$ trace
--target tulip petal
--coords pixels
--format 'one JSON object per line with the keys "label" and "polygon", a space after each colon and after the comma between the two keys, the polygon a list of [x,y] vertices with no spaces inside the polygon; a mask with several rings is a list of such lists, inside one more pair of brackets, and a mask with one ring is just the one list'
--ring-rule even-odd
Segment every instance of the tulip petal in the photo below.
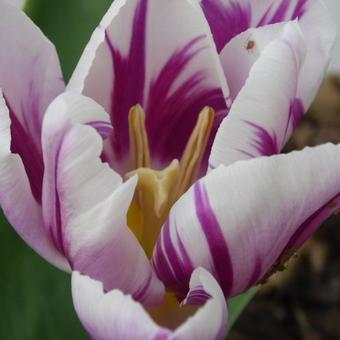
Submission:
{"label": "tulip petal", "polygon": [[[201,0],[200,2],[211,28],[223,64],[229,66],[224,68],[228,82],[232,88],[230,77],[232,77],[235,69],[235,64],[232,59],[228,60],[230,53],[225,53],[225,50],[230,50],[231,46],[228,46],[235,37],[251,28],[256,28],[288,21],[298,19],[307,42],[307,55],[305,64],[301,71],[297,97],[301,98],[304,108],[308,109],[319,87],[330,59],[330,54],[335,38],[336,31],[335,26],[329,13],[323,2],[319,0],[294,0],[290,1],[282,0],[278,1],[266,0]],[[249,60],[243,59],[241,63],[237,63],[237,70],[243,69],[241,74],[246,75],[249,71],[252,60],[257,57],[253,55],[249,55]],[[253,30],[248,31],[249,37]]]}
{"label": "tulip petal", "polygon": [[221,166],[196,183],[173,207],[168,221],[162,230],[160,238],[154,253],[153,262],[158,275],[166,285],[179,291],[183,290],[183,282],[188,282],[191,272],[198,266],[202,266],[211,272],[220,284],[227,297],[240,293],[261,280],[269,272],[275,270],[275,265],[280,264],[297,243],[293,239],[297,232],[306,239],[315,229],[316,225],[311,229],[306,221],[322,222],[326,215],[316,221],[315,216],[327,206],[333,213],[337,207],[329,207],[328,203],[340,195],[340,145],[327,144],[316,148],[311,148],[285,155],[279,155],[237,162],[227,167]]}
{"label": "tulip petal", "polygon": [[117,288],[134,295],[136,299],[146,304],[157,303],[164,292],[163,286],[154,273],[144,251],[131,231],[126,224],[127,211],[133,198],[136,182],[136,177],[123,184],[121,177],[99,159],[104,145],[99,131],[95,129],[108,123],[109,117],[99,105],[89,98],[73,93],[66,93],[55,99],[47,111],[43,128],[43,145],[45,168],[43,204],[45,223],[56,246],[68,259],[72,268],[103,282],[106,290]]}
{"label": "tulip petal", "polygon": [[[56,98],[47,109],[43,126],[42,141],[45,168],[43,184],[43,208],[45,225],[51,237],[59,251],[65,255],[61,233],[60,208],[60,204],[56,187],[58,159],[62,142],[64,137],[67,132],[73,125],[80,124],[89,125],[97,129],[98,133],[103,132],[111,127],[108,114],[94,101],[75,93],[66,92]],[[114,182],[117,187],[121,182],[121,177],[117,174]]]}
{"label": "tulip petal", "polygon": [[[280,153],[304,111],[301,102],[296,97],[298,82],[298,75],[304,59],[304,41],[297,23],[292,22],[285,25],[280,37],[268,44],[262,51],[260,56],[251,69],[248,79],[235,100],[228,116],[221,124],[215,139],[209,161],[210,167],[215,168],[221,164],[228,165],[238,160],[261,156],[267,156]],[[261,32],[266,36],[271,35],[272,31]],[[260,33],[260,45],[264,39]]]}
{"label": "tulip petal", "polygon": [[171,339],[195,340],[196,339],[223,339],[227,332],[227,327],[228,313],[226,304],[222,290],[211,274],[202,268],[198,268],[193,271],[190,281],[189,290],[186,299],[181,303],[185,305],[204,305],[196,313],[196,314],[175,330],[173,337]]}
{"label": "tulip petal", "polygon": [[13,154],[10,149],[11,143],[11,133],[10,128],[11,122],[8,109],[1,94],[0,97],[0,189],[0,204],[8,220],[17,232],[36,252],[61,269],[68,270],[69,267],[67,263],[57,250],[50,238],[44,227],[41,207],[34,198],[23,163],[19,155]]}
{"label": "tulip petal", "polygon": [[72,292],[75,309],[83,325],[92,338],[97,339],[169,339],[184,340],[201,338],[202,339],[222,339],[226,332],[227,316],[227,307],[221,290],[214,278],[206,271],[201,268],[197,268],[193,273],[190,284],[190,290],[184,303],[191,304],[196,304],[197,302],[195,297],[200,296],[200,301],[201,307],[193,316],[186,320],[183,324],[173,331],[157,325],[146,312],[142,305],[132,299],[131,296],[125,295],[120,290],[114,290],[104,294],[102,284],[78,273],[74,272],[72,276]]}
{"label": "tulip petal", "polygon": [[35,199],[40,203],[42,186],[43,166],[40,140],[42,121],[47,106],[56,96],[64,90],[64,84],[57,55],[54,47],[42,33],[22,11],[4,1],[0,1],[0,41],[1,45],[0,60],[0,85],[10,114],[11,124],[11,151],[21,157]]}
{"label": "tulip petal", "polygon": [[[129,141],[128,114],[131,107],[140,103],[147,113],[146,124],[152,156],[156,163],[166,165],[175,158],[179,159],[197,120],[199,112],[207,105],[212,107],[220,113],[216,120],[220,122],[222,117],[226,114],[226,104],[224,98],[228,96],[228,89],[208,25],[200,8],[195,2],[184,0],[161,1],[155,0],[116,0],[94,33],[70,81],[69,88],[85,94],[100,103],[110,114],[115,131],[111,138],[111,148],[106,146],[106,155],[114,168],[124,172],[128,169]],[[172,136],[176,133],[176,143]]]}
{"label": "tulip petal", "polygon": [[268,0],[199,0],[203,9],[211,28],[217,48],[219,52],[236,36],[252,27],[261,27],[267,25],[294,20],[298,18],[301,19],[307,15],[314,3],[321,3],[317,0],[295,0],[291,1],[281,0],[278,1]]}
{"label": "tulip petal", "polygon": [[249,75],[250,71],[254,64],[261,56],[265,48],[273,41],[281,38],[287,23],[280,23],[257,28],[251,28],[233,38],[223,49],[220,53],[220,58],[226,79],[227,78],[230,91],[230,97],[233,102],[245,84]]}

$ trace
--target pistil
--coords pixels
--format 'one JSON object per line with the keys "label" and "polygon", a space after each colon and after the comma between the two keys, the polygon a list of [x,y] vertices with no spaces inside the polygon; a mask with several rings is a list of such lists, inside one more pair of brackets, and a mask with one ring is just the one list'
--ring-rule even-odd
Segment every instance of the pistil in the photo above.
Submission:
{"label": "pistil", "polygon": [[149,257],[151,257],[153,249],[158,237],[161,227],[164,223],[172,206],[178,199],[193,183],[198,177],[201,164],[209,138],[215,115],[214,111],[210,108],[204,108],[199,115],[196,125],[189,139],[180,162],[174,159],[169,166],[162,170],[155,170],[151,169],[151,161],[149,145],[145,123],[145,112],[141,106],[137,105],[130,110],[129,117],[130,147],[132,171],[125,175],[126,179],[138,174],[138,182],[135,194],[134,200],[131,205],[128,214],[128,224],[139,240]]}

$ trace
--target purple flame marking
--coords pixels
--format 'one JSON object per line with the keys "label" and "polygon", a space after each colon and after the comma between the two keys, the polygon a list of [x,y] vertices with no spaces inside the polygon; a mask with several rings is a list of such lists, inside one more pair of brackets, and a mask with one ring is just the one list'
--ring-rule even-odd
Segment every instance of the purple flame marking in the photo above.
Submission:
{"label": "purple flame marking", "polygon": [[[286,248],[287,249],[295,247],[300,247],[303,243],[315,230],[319,226],[315,226],[313,223],[315,220],[322,219],[321,223],[329,217],[334,211],[334,209],[329,209],[329,205],[334,202],[338,202],[340,199],[340,193],[331,199],[331,200],[321,207],[313,214],[303,223],[301,225],[296,231],[289,241]],[[309,235],[302,240],[301,239],[303,234]]]}
{"label": "purple flame marking", "polygon": [[[280,153],[280,149],[277,143],[276,135],[272,136],[270,134],[267,130],[260,126],[252,122],[248,121],[243,121],[247,124],[253,128],[255,136],[254,136],[251,144],[257,151],[260,154],[258,155],[269,156]],[[244,154],[251,157],[256,157],[256,156],[244,150],[237,150]]]}
{"label": "purple flame marking", "polygon": [[164,243],[165,247],[165,251],[168,257],[171,261],[171,265],[174,270],[175,275],[177,279],[178,284],[175,290],[179,290],[180,292],[184,292],[188,291],[189,285],[188,287],[188,282],[193,268],[190,262],[188,264],[188,258],[186,252],[185,254],[184,261],[180,259],[172,242],[170,231],[169,221],[167,221],[163,228]]}
{"label": "purple flame marking", "polygon": [[[115,78],[112,93],[111,121],[115,132],[110,136],[117,161],[122,160],[129,153],[129,138],[128,115],[129,109],[138,103],[146,108],[146,126],[149,139],[152,158],[157,160],[156,163],[168,164],[174,159],[180,159],[186,144],[195,125],[200,111],[206,106],[211,106],[223,118],[227,113],[227,107],[221,88],[209,88],[205,87],[206,74],[202,71],[190,76],[174,90],[173,86],[188,69],[190,64],[198,54],[207,47],[201,44],[205,36],[196,37],[173,53],[161,69],[158,75],[153,79],[147,92],[149,93],[147,100],[144,96],[146,65],[145,54],[146,42],[147,0],[141,1],[135,12],[132,38],[128,57],[123,56],[119,50],[114,46],[107,31],[105,38],[112,57]],[[215,122],[206,153],[208,155],[221,118],[220,116]]]}
{"label": "purple flame marking", "polygon": [[299,0],[295,6],[294,11],[293,9],[292,15],[289,16],[290,2],[285,0],[282,0],[280,5],[272,15],[269,14],[274,4],[273,2],[261,19],[257,26],[260,27],[265,25],[274,24],[289,20],[294,20],[298,18],[302,18],[306,11],[306,7],[308,0]]}
{"label": "purple flame marking", "polygon": [[21,157],[30,185],[33,195],[37,202],[41,204],[42,194],[42,185],[44,168],[42,156],[40,148],[38,148],[33,139],[31,135],[27,132],[25,128],[19,120],[16,114],[13,110],[11,106],[4,93],[3,95],[7,106],[9,110],[9,114],[11,122],[11,152],[17,154]]}
{"label": "purple flame marking", "polygon": [[49,232],[54,243],[57,249],[65,256],[67,255],[65,250],[63,230],[61,211],[60,200],[57,186],[58,176],[58,167],[62,143],[60,143],[57,150],[55,158],[54,168],[55,186],[55,191],[54,193],[55,197],[54,224],[49,226]]}
{"label": "purple flame marking", "polygon": [[201,5],[211,28],[218,51],[219,52],[225,47],[232,38],[252,27],[260,27],[266,25],[273,24],[285,21],[293,20],[297,18],[301,19],[307,11],[308,0],[299,0],[291,12],[290,9],[291,2],[287,0],[281,0],[276,10],[272,13],[273,6],[278,2],[273,1],[258,22],[254,22],[253,15],[253,6],[250,1],[243,5],[240,4],[236,1],[232,0],[225,2],[221,0],[202,0]]}
{"label": "purple flame marking", "polygon": [[220,52],[231,39],[247,29],[251,26],[251,19],[252,13],[250,4],[243,6],[236,1],[230,0],[227,6],[220,0],[202,0],[201,5],[211,28],[218,52]]}
{"label": "purple flame marking", "polygon": [[[177,281],[176,277],[173,274],[169,264],[166,258],[163,250],[161,244],[161,238],[160,238],[157,243],[156,247],[156,251],[153,257],[153,265],[155,269],[157,275],[167,287],[174,286]],[[164,243],[164,236],[162,232],[162,239]]]}
{"label": "purple flame marking", "polygon": [[96,129],[103,139],[110,137],[113,131],[113,128],[111,124],[103,121],[91,121],[93,122],[88,122],[87,125],[91,126],[95,129]]}
{"label": "purple flame marking", "polygon": [[121,159],[125,156],[129,149],[129,137],[128,112],[132,106],[143,103],[144,97],[145,71],[145,58],[146,32],[147,0],[141,0],[138,5],[135,12],[129,55],[126,57],[122,56],[119,50],[115,48],[107,32],[105,32],[105,38],[112,57],[114,70],[115,80],[113,85],[112,96],[111,118],[112,124],[115,128],[115,132],[111,136],[113,146],[117,159]]}
{"label": "purple flame marking", "polygon": [[290,106],[289,119],[292,123],[293,129],[295,129],[298,125],[302,119],[304,115],[305,111],[304,106],[301,99],[297,98],[293,99]]}
{"label": "purple flame marking", "polygon": [[141,301],[144,296],[147,292],[149,288],[152,281],[152,273],[150,270],[150,274],[146,282],[141,288],[141,289],[134,294],[134,300],[139,301]]}
{"label": "purple flame marking", "polygon": [[[163,227],[161,237],[157,242],[156,251],[153,258],[153,265],[158,276],[166,286],[174,291],[182,298],[189,291],[189,283],[190,277],[194,269],[190,258],[178,233],[176,224],[175,226],[176,232],[176,243],[178,244],[179,250],[177,251],[174,246],[170,233],[170,223],[168,220]],[[160,244],[162,239],[164,247]]]}
{"label": "purple flame marking", "polygon": [[228,247],[219,223],[210,202],[208,194],[203,184],[197,181],[194,187],[194,191],[196,214],[200,223],[207,240],[211,255],[211,259],[213,263],[216,272],[217,278],[226,296],[229,296],[233,285],[233,271],[232,264]]}
{"label": "purple flame marking", "polygon": [[195,290],[190,291],[188,295],[184,301],[183,300],[183,305],[202,305],[206,303],[206,301],[212,298],[212,296],[204,290],[203,286],[199,286],[194,289]]}
{"label": "purple flame marking", "polygon": [[[186,70],[190,63],[204,48],[197,46],[205,37],[201,36],[194,39],[173,54],[161,70],[157,78],[152,81],[149,93],[150,93],[147,108],[147,128],[150,144],[152,156],[158,158],[161,162],[166,164],[170,162],[174,159],[180,159],[190,135],[197,121],[198,116],[200,112],[205,106],[209,106],[220,112],[220,117],[215,120],[220,122],[227,113],[227,108],[221,88],[206,88],[204,84],[206,76],[202,71],[195,74],[182,83],[172,94],[171,87]],[[209,154],[211,145],[217,130],[219,124],[215,124],[214,128],[211,134],[211,141],[207,148],[207,154]]]}

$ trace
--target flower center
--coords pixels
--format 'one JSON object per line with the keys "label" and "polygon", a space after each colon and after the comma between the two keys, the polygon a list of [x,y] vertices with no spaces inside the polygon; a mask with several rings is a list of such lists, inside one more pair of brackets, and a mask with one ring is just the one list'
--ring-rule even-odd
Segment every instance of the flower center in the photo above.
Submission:
{"label": "flower center", "polygon": [[213,109],[207,107],[203,109],[199,115],[196,125],[188,141],[180,161],[176,159],[171,162],[169,166],[162,170],[155,170],[151,168],[151,161],[150,152],[145,122],[145,113],[142,107],[138,105],[131,108],[129,115],[130,152],[133,171],[126,174],[126,179],[138,174],[138,182],[134,199],[128,211],[128,224],[131,230],[133,231],[148,255],[151,259],[153,249],[156,243],[161,227],[164,223],[172,206],[178,199],[194,182],[198,177],[201,164],[207,145],[209,138],[215,115]]}

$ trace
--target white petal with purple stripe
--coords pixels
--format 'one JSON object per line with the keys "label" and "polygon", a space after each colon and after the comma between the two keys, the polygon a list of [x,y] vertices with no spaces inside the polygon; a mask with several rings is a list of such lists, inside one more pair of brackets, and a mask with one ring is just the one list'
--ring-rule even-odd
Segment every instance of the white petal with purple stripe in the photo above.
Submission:
{"label": "white petal with purple stripe", "polygon": [[[198,268],[193,273],[190,282],[190,290],[182,305],[199,305],[199,309],[194,314],[173,330],[157,324],[148,314],[141,304],[133,300],[131,296],[125,295],[120,290],[115,290],[105,293],[101,283],[93,280],[76,272],[72,274],[72,292],[75,308],[82,323],[93,339],[117,340],[124,339],[144,340],[145,339],[184,340],[207,339],[223,339],[227,330],[227,308],[222,291],[212,276],[202,268]],[[182,308],[178,303],[178,312]]]}
{"label": "white petal with purple stripe", "polygon": [[103,141],[100,135],[104,127],[109,128],[109,117],[99,105],[91,99],[75,93],[66,92],[53,101],[46,114],[43,127],[43,146],[45,167],[43,201],[45,225],[56,247],[68,260],[73,269],[102,281],[106,290],[117,288],[133,295],[145,304],[156,304],[162,296],[164,288],[162,284],[156,277],[142,248],[126,223],[128,209],[135,191],[136,177],[123,184],[122,178],[100,159],[103,147]]}
{"label": "white petal with purple stripe", "polygon": [[164,226],[153,257],[153,262],[158,275],[166,285],[183,293],[184,282],[188,282],[192,270],[198,266],[204,267],[214,275],[227,297],[240,293],[263,278],[282,255],[300,245],[316,228],[326,218],[337,209],[333,199],[340,197],[340,146],[327,145],[288,154],[237,162],[227,167],[221,166],[195,184],[172,208],[168,223]]}
{"label": "white petal with purple stripe", "polygon": [[[152,157],[156,167],[167,165],[175,158],[180,158],[187,141],[196,123],[198,115],[203,108],[208,105],[214,108],[218,113],[214,131],[227,112],[225,99],[229,92],[207,22],[199,6],[194,2],[186,0],[161,1],[155,0],[133,0],[127,1],[117,0],[113,4],[92,37],[69,84],[69,89],[73,89],[93,98],[110,113],[114,131],[111,137],[111,146],[106,145],[105,154],[115,169],[124,172],[129,169],[128,158],[129,154],[128,113],[131,107],[137,104],[142,105],[146,112],[146,124]],[[177,135],[174,143],[173,134]]]}
{"label": "white petal with purple stripe", "polygon": [[[266,46],[251,69],[248,79],[233,103],[230,113],[221,124],[215,139],[209,161],[210,167],[215,168],[221,164],[228,165],[238,160],[262,156],[267,156],[280,153],[303,113],[300,100],[296,99],[299,73],[304,60],[305,52],[305,42],[297,22],[291,22],[281,28],[281,35]],[[261,34],[266,35],[267,30]]]}

